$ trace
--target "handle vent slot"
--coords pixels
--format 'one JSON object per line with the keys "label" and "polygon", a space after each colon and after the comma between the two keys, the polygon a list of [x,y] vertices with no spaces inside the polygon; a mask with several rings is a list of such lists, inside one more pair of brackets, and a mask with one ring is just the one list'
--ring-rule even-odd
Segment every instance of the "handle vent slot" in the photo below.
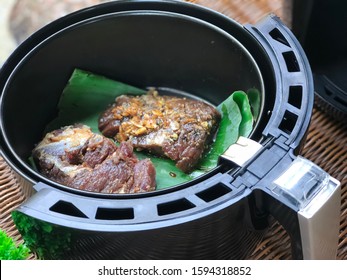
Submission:
{"label": "handle vent slot", "polygon": [[210,202],[218,198],[223,196],[228,193],[232,191],[232,190],[222,183],[219,183],[211,187],[196,194],[198,197],[206,202]]}
{"label": "handle vent slot", "polygon": [[284,59],[287,67],[288,72],[300,72],[300,67],[296,57],[293,51],[290,51],[282,53]]}
{"label": "handle vent slot", "polygon": [[299,109],[301,108],[302,103],[302,99],[303,87],[299,85],[295,85],[297,86],[290,86],[289,88],[289,92],[288,103]]}
{"label": "handle vent slot", "polygon": [[103,208],[99,207],[97,210],[95,217],[95,219],[102,220],[121,220],[134,219],[134,212],[133,208]]}
{"label": "handle vent slot", "polygon": [[283,118],[279,126],[279,127],[281,130],[289,135],[290,135],[294,128],[296,124],[298,117],[298,116],[291,112],[287,110],[286,110]]}
{"label": "handle vent slot", "polygon": [[179,212],[191,209],[195,207],[195,206],[193,203],[188,200],[184,198],[180,199],[172,201],[166,203],[158,204],[157,207],[158,215],[161,216],[162,216]]}
{"label": "handle vent slot", "polygon": [[289,47],[290,47],[290,45],[281,32],[276,28],[274,28],[270,33],[269,31],[270,36],[275,40]]}
{"label": "handle vent slot", "polygon": [[48,209],[50,210],[50,211],[66,215],[82,218],[87,218],[87,216],[82,212],[74,205],[72,203],[61,200],[60,200]]}

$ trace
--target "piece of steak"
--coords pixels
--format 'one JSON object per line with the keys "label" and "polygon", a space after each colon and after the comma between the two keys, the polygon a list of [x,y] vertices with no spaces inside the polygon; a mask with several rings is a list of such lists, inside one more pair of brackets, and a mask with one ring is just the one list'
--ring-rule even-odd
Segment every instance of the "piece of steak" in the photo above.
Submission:
{"label": "piece of steak", "polygon": [[221,117],[219,112],[212,106],[204,102],[191,99],[165,95],[161,96],[156,90],[150,90],[147,94],[138,96],[124,95],[117,97],[114,103],[102,113],[99,119],[99,129],[106,137],[114,137],[118,142],[126,141],[130,141],[137,150],[144,150],[156,155],[169,158],[175,161],[178,168],[187,173],[193,170],[211,141],[219,123]]}
{"label": "piece of steak", "polygon": [[133,147],[130,142],[122,142],[119,147],[111,140],[101,135],[93,133],[90,128],[84,125],[75,125],[61,128],[46,134],[42,141],[33,149],[32,156],[40,173],[52,180],[73,188],[95,192],[110,193],[131,193],[146,192],[155,190],[156,185],[155,178],[156,174],[155,169],[152,163],[149,159],[140,160],[133,154]]}

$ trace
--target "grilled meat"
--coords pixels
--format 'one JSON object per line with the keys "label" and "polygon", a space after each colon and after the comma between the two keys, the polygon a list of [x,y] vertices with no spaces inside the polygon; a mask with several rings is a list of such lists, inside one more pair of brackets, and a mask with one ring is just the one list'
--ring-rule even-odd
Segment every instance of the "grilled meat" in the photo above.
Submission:
{"label": "grilled meat", "polygon": [[74,126],[69,126],[47,133],[43,140],[37,145],[33,151],[33,157],[41,173],[52,180],[73,188],[95,192],[110,193],[132,193],[154,191],[156,186],[155,177],[155,169],[150,159],[138,160],[133,152],[133,148],[130,142],[122,142],[119,147],[111,140],[101,135],[95,134],[91,131],[89,127],[82,125],[76,125]]}
{"label": "grilled meat", "polygon": [[116,98],[115,103],[110,106],[101,116],[99,120],[99,129],[106,137],[114,137],[118,142],[126,141],[130,141],[137,150],[144,150],[156,155],[170,158],[176,162],[176,166],[185,172],[190,172],[196,165],[211,141],[220,121],[220,113],[212,106],[201,101],[186,98],[182,98],[171,96],[160,96],[156,90],[150,90],[147,94],[139,96],[123,95]]}

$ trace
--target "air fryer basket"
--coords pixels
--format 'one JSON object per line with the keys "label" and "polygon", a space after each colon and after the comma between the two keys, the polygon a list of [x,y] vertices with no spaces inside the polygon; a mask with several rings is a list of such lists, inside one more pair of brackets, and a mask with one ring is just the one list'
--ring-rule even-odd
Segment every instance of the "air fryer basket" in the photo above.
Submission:
{"label": "air fryer basket", "polygon": [[[9,78],[3,99],[3,116],[6,120],[2,126],[6,141],[22,166],[36,177],[36,173],[26,163],[32,149],[41,138],[46,125],[55,117],[58,100],[74,68],[80,68],[142,88],[154,86],[183,91],[217,105],[227,98],[236,89],[256,89],[263,93],[263,83],[258,67],[251,56],[238,41],[220,29],[196,19],[182,15],[175,15],[169,12],[133,11],[131,12],[110,13],[79,22],[55,34],[35,47],[19,64]],[[47,182],[46,178],[39,176],[39,180]],[[21,137],[26,134],[25,140]],[[16,126],[10,125],[16,122]]]}
{"label": "air fryer basket", "polygon": [[[267,216],[274,215],[292,236],[293,251],[295,258],[326,256],[319,250],[305,250],[305,245],[311,243],[312,233],[321,222],[330,229],[337,229],[338,206],[339,184],[319,168],[295,156],[303,141],[309,122],[313,101],[312,75],[305,56],[293,35],[275,16],[269,16],[255,26],[242,26],[230,19],[210,10],[191,4],[168,0],[164,1],[116,1],[82,10],[55,21],[33,35],[18,48],[4,65],[0,72],[1,100],[1,154],[18,174],[34,185],[36,193],[13,214],[18,225],[22,219],[29,219],[34,227],[20,228],[24,237],[36,228],[43,237],[33,246],[44,248],[44,258],[175,258],[180,259],[195,258],[246,258],[267,228]],[[138,195],[104,195],[73,190],[44,178],[26,163],[33,147],[40,139],[45,126],[56,114],[56,105],[73,68],[81,68],[143,88],[150,86],[163,87],[186,92],[217,105],[236,89],[256,89],[261,93],[262,111],[251,137],[238,147],[242,156],[252,147],[256,148],[246,157],[232,159],[227,153],[222,156],[218,167],[206,175],[182,186],[173,187],[164,191]],[[297,166],[306,166],[315,183],[308,185],[283,185],[281,178],[293,173]],[[317,208],[308,207],[317,199],[320,204],[322,199],[330,202],[329,207],[321,207],[325,220],[318,220]],[[337,242],[337,232],[323,230],[322,235],[328,243]],[[57,251],[48,246],[53,238],[62,248]],[[51,229],[48,236],[41,229],[48,225]],[[306,192],[301,196],[301,188]],[[335,252],[327,252],[330,257]]]}

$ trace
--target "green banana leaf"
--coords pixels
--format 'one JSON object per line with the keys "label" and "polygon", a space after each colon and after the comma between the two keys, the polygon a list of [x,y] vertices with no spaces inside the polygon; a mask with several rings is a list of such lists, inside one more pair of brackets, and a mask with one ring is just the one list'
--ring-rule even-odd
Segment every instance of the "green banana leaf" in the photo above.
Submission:
{"label": "green banana leaf", "polygon": [[247,91],[247,96],[249,100],[249,103],[251,106],[252,111],[254,120],[257,120],[260,114],[261,104],[261,97],[260,93],[258,89],[252,88]]}
{"label": "green banana leaf", "polygon": [[[98,129],[98,119],[101,112],[119,96],[123,94],[132,94],[136,95],[143,94],[147,91],[85,71],[79,69],[75,69],[64,90],[58,105],[58,116],[46,128],[47,132],[64,126],[76,123],[82,123],[90,127],[94,133],[101,133]],[[150,158],[155,166],[157,175],[156,179],[157,183],[157,189],[162,189],[183,183],[191,180],[203,174],[209,170],[217,166],[218,158],[231,144],[235,143],[240,135],[247,137],[252,130],[253,122],[253,118],[247,94],[241,91],[237,91],[217,107],[223,116],[217,133],[216,140],[212,143],[210,151],[206,154],[197,168],[197,170],[189,174],[183,172],[177,168],[172,160],[161,158],[148,154],[137,152],[138,158]]]}
{"label": "green banana leaf", "polygon": [[246,93],[242,91],[236,91],[217,107],[221,113],[222,117],[217,134],[209,152],[204,156],[200,164],[200,169],[204,170],[208,170],[215,167],[218,163],[219,156],[225,152],[230,146],[236,142],[239,136],[248,137],[252,130],[254,121],[249,102]]}
{"label": "green banana leaf", "polygon": [[117,96],[124,94],[132,94],[137,95],[146,93],[146,91],[120,82],[114,81],[105,77],[77,69],[75,69],[70,78],[63,92],[58,105],[58,116],[46,127],[46,132],[48,132],[66,125],[70,125],[76,123],[82,123],[89,126],[94,133],[101,133],[98,129],[98,118],[101,112],[104,111],[107,106],[113,102]]}

